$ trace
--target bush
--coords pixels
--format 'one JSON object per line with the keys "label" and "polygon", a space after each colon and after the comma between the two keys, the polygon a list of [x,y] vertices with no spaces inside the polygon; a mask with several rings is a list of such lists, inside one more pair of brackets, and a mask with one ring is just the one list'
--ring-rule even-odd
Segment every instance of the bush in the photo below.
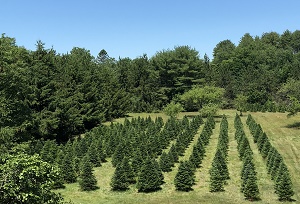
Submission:
{"label": "bush", "polygon": [[203,105],[203,106],[199,111],[199,112],[202,117],[206,117],[216,115],[218,110],[219,110],[219,106],[218,104],[214,104],[211,103],[207,104]]}
{"label": "bush", "polygon": [[184,110],[181,104],[179,103],[175,103],[173,100],[172,102],[168,104],[168,105],[164,107],[163,112],[167,115],[172,117],[176,117],[178,114],[179,113],[183,111]]}

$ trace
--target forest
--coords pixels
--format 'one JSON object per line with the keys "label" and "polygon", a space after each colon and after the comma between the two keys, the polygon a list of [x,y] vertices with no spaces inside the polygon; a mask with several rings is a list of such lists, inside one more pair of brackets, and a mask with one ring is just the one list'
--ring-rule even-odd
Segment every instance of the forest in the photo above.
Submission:
{"label": "forest", "polygon": [[[69,53],[58,54],[54,48],[46,48],[42,41],[37,41],[35,50],[29,50],[16,44],[16,39],[2,34],[0,41],[0,203],[57,203],[66,202],[51,189],[63,187],[65,183],[74,183],[79,176],[83,190],[97,190],[96,184],[84,186],[84,178],[90,184],[97,182],[92,177],[86,178],[81,174],[89,175],[93,167],[98,167],[108,159],[119,172],[114,175],[115,180],[111,181],[113,190],[126,190],[129,184],[135,183],[140,193],[159,189],[162,184],[162,172],[168,172],[176,161],[176,154],[183,155],[201,125],[205,124],[200,144],[195,144],[195,158],[180,163],[179,172],[190,175],[199,167],[214,124],[211,113],[215,114],[217,109],[236,109],[241,112],[279,112],[294,116],[300,109],[300,30],[292,31],[286,30],[281,34],[274,32],[267,32],[259,36],[252,36],[247,32],[236,45],[229,40],[223,40],[216,45],[213,51],[213,60],[189,46],[177,46],[172,49],[158,51],[154,56],[148,57],[146,53],[133,59],[127,58],[113,59],[102,47],[95,58],[86,48],[74,47]],[[130,113],[146,113],[165,112],[173,117],[164,122],[161,118],[151,119],[125,120],[124,124],[105,126],[103,122],[113,122],[116,118],[126,117]],[[216,160],[226,160],[227,155],[226,134],[226,115],[220,123],[225,132],[219,135],[225,135],[216,154]],[[216,173],[212,167],[211,176],[222,176],[220,183],[212,183],[211,191],[217,191],[229,178],[228,174]],[[177,190],[190,191],[193,179],[186,184],[179,175],[175,180]],[[263,130],[256,134],[257,125],[250,116],[248,123],[253,135],[257,135],[263,142],[268,141],[263,135]],[[188,112],[200,112],[199,116],[189,119],[176,120],[176,114],[183,111]],[[124,171],[132,168],[132,174],[124,183],[120,182],[117,177]],[[148,189],[149,172],[156,172],[156,182],[152,188]],[[173,149],[176,153],[169,162],[171,155],[163,150],[176,139]],[[270,172],[286,178],[290,178],[280,170],[274,173],[271,168]],[[276,168],[288,168],[279,158]],[[246,199],[258,199],[257,189],[255,196],[247,194]],[[249,158],[245,161],[241,154],[242,161],[249,163],[249,168],[254,168]],[[288,201],[294,193],[290,192],[288,196],[279,198]],[[168,108],[179,108],[175,113],[168,112]],[[242,125],[234,125],[241,133]],[[14,168],[24,172],[8,172]],[[36,176],[35,183],[29,181],[32,176]],[[247,173],[255,180],[255,173]],[[212,166],[219,166],[222,162],[218,161]],[[240,141],[243,133],[235,138]],[[67,164],[73,161],[79,165]],[[14,180],[15,176],[20,177],[18,181]],[[269,148],[264,157],[268,157]],[[140,157],[147,154],[146,158]]]}

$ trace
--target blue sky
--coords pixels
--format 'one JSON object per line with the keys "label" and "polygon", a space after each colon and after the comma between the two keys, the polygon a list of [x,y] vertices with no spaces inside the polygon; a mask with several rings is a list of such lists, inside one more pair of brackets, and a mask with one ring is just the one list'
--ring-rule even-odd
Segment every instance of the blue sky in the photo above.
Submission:
{"label": "blue sky", "polygon": [[244,33],[249,33],[253,36],[260,35],[265,32],[275,31],[281,33],[287,29],[294,31],[300,28],[300,0],[254,0],[250,1],[226,0],[205,1],[199,0],[97,0],[0,0],[0,33],[6,33],[7,36],[16,38],[17,44],[33,51],[37,40],[44,42],[47,49],[52,47],[59,53],[67,53],[74,47],[80,47],[90,50],[92,55],[96,56],[101,49],[105,49],[111,57],[117,58],[122,57],[136,58],[146,53],[150,58],[158,51],[165,49],[171,49],[179,45],[188,45],[200,52],[200,58],[206,53],[211,57],[213,49],[218,42],[228,39],[237,44]]}

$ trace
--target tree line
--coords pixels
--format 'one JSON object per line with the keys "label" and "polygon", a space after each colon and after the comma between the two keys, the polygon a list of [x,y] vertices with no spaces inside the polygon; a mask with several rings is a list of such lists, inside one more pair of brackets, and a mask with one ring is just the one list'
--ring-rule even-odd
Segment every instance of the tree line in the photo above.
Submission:
{"label": "tree line", "polygon": [[274,32],[264,33],[260,36],[253,37],[247,32],[236,46],[229,40],[222,41],[215,46],[212,60],[205,54],[202,58],[198,51],[188,46],[178,46],[173,49],[159,51],[150,58],[145,54],[134,59],[126,58],[113,59],[103,48],[95,58],[87,49],[75,47],[67,54],[58,54],[54,48],[47,49],[41,41],[36,42],[36,49],[32,51],[17,45],[15,39],[2,34],[0,41],[0,128],[9,127],[13,132],[10,138],[1,138],[1,140],[18,141],[26,141],[32,139],[55,139],[59,142],[64,142],[93,128],[102,122],[123,116],[130,112],[147,112],[160,111],[168,104],[173,101],[182,103],[186,111],[195,111],[214,108],[208,104],[214,103],[214,99],[205,98],[197,105],[189,103],[188,95],[193,94],[193,90],[208,87],[204,90],[214,90],[207,95],[217,92],[225,96],[221,101],[222,107],[236,107],[241,110],[276,111],[283,111],[288,110],[293,113],[298,111],[300,95],[298,89],[300,77],[300,30],[292,32],[287,30],[281,34]]}

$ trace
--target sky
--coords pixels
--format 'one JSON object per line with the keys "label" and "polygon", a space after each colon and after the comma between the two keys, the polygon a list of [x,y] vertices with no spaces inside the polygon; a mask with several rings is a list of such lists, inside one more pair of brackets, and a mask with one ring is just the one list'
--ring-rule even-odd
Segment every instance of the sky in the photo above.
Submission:
{"label": "sky", "polygon": [[17,45],[22,46],[30,50],[35,50],[36,41],[40,40],[44,43],[46,48],[53,48],[59,53],[69,53],[73,47],[80,47],[89,50],[93,56],[97,56],[101,49],[105,49],[110,57],[118,59],[128,57],[132,59],[146,54],[150,57],[163,50],[172,49],[176,46],[187,45],[197,50],[202,58],[205,53],[212,59],[214,47],[221,41],[228,39],[237,45],[244,34],[249,33],[253,36],[260,36],[264,33],[273,31],[281,34],[286,30],[294,31],[300,29],[300,0],[294,0],[204,0],[73,0],[0,0],[0,34],[4,33],[8,36],[16,39]]}

